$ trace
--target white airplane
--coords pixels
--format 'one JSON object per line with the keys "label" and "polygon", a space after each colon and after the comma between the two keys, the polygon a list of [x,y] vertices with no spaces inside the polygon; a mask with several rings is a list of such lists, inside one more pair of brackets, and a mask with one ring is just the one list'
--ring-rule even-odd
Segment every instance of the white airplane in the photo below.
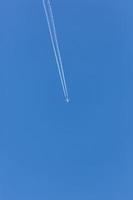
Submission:
{"label": "white airplane", "polygon": [[66,101],[68,103],[71,101],[67,98]]}

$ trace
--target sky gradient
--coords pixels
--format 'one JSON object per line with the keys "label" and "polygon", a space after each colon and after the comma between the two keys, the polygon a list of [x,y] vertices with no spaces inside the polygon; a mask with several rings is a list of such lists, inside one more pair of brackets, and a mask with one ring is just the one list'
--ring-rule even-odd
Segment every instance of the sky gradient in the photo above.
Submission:
{"label": "sky gradient", "polygon": [[11,1],[1,1],[0,6],[0,119],[0,200],[120,200],[133,200],[133,144],[133,71],[133,0],[75,0],[71,1],[59,0],[52,1],[52,5],[54,14],[57,31],[70,99],[69,105],[64,100],[62,90],[55,60],[50,40],[46,19],[41,0],[15,0]]}

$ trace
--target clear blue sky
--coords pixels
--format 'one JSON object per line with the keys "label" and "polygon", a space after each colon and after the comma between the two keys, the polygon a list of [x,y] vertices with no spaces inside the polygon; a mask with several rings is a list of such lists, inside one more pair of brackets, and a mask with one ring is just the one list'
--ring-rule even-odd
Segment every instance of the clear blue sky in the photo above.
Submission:
{"label": "clear blue sky", "polygon": [[41,0],[18,0],[8,1],[9,0],[0,2],[0,200],[133,200],[133,124],[132,126],[133,115],[133,0],[127,0],[52,0],[53,9],[61,51],[71,102],[68,104],[65,103],[50,40],[48,29]]}

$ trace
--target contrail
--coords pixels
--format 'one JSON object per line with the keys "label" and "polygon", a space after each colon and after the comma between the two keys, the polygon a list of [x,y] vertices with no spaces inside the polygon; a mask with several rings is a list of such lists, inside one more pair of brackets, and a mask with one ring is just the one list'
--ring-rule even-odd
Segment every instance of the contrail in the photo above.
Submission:
{"label": "contrail", "polygon": [[59,47],[58,42],[56,31],[54,20],[52,9],[50,2],[50,0],[43,0],[43,5],[47,21],[50,35],[52,45],[56,61],[57,65],[60,78],[63,91],[64,95],[65,98],[68,103],[69,101],[69,97],[67,88],[66,83],[63,67],[60,51]]}
{"label": "contrail", "polygon": [[60,52],[60,51],[57,38],[55,26],[54,21],[54,19],[51,6],[50,1],[48,0],[48,2],[50,10],[51,21],[52,23],[53,31],[55,38],[55,42],[57,50],[57,54],[59,59],[60,68],[62,76],[62,77],[64,84],[65,91],[66,95],[66,99],[69,99],[68,96],[67,88],[64,74],[63,66],[61,57]]}

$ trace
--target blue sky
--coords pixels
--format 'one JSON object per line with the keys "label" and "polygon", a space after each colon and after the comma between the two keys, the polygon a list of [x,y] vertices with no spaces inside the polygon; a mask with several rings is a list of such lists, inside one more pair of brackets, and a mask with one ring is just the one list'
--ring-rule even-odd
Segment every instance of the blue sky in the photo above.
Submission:
{"label": "blue sky", "polygon": [[94,0],[52,1],[58,37],[65,71],[69,94],[71,100],[69,104],[65,103],[50,40],[47,24],[41,1],[31,0],[16,0],[12,1],[4,1],[0,3],[0,111],[0,200],[7,200],[75,200],[133,200],[133,192],[132,188],[133,182],[133,149],[132,145],[133,141],[133,127],[132,123],[133,115],[133,95],[132,91],[133,85],[133,28],[132,24],[133,20],[133,2],[129,0]]}

